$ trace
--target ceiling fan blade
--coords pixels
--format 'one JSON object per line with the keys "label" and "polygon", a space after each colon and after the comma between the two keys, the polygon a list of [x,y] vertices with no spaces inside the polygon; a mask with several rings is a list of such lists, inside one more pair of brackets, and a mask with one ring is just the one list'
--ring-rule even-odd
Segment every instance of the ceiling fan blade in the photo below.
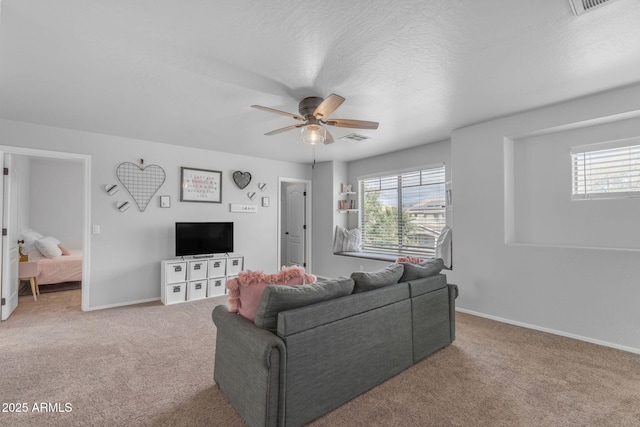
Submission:
{"label": "ceiling fan blade", "polygon": [[302,121],[306,120],[302,117],[298,115],[271,108],[258,105],[251,105],[251,107],[255,108],[269,112],[278,114],[293,118],[294,119]]}
{"label": "ceiling fan blade", "polygon": [[315,110],[313,114],[317,119],[321,119],[327,117],[341,105],[346,99],[336,94],[331,94],[322,101]]}
{"label": "ceiling fan blade", "polygon": [[359,120],[343,119],[331,119],[322,122],[331,126],[342,127],[346,128],[367,129],[377,129],[380,123],[376,122]]}
{"label": "ceiling fan blade", "polygon": [[297,125],[292,125],[282,128],[268,132],[264,134],[268,136],[278,134],[286,131],[305,126],[305,124],[295,124]]}
{"label": "ceiling fan blade", "polygon": [[334,143],[334,140],[330,132],[325,128],[326,133],[325,138],[326,139],[322,142],[326,145]]}

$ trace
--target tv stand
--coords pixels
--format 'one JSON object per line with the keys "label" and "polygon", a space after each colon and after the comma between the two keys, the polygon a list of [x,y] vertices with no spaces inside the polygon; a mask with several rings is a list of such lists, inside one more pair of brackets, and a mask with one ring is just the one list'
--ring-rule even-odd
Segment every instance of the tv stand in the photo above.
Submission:
{"label": "tv stand", "polygon": [[161,302],[166,305],[218,296],[226,295],[226,281],[238,275],[244,268],[244,257],[240,255],[229,255],[228,253],[223,256],[216,256],[212,255],[196,257],[192,259],[174,259],[161,261]]}

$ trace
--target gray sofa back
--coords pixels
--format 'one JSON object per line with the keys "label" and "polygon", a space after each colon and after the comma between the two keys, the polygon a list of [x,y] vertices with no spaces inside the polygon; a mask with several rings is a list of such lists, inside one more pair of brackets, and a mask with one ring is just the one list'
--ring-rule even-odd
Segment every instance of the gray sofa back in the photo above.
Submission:
{"label": "gray sofa back", "polygon": [[302,425],[336,408],[365,391],[379,384],[413,364],[411,303],[408,283],[401,283],[368,292],[351,295],[279,313],[278,334],[285,343],[287,356],[285,382],[285,425]]}

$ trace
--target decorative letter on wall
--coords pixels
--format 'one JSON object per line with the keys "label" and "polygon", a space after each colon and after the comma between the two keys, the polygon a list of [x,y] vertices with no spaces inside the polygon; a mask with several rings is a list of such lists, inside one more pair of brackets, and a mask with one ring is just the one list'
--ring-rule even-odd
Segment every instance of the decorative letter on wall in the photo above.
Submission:
{"label": "decorative letter on wall", "polygon": [[166,176],[165,172],[159,165],[149,165],[144,168],[130,162],[124,162],[119,165],[116,170],[116,176],[123,186],[130,194],[136,203],[140,211],[143,212],[154,195],[164,183]]}

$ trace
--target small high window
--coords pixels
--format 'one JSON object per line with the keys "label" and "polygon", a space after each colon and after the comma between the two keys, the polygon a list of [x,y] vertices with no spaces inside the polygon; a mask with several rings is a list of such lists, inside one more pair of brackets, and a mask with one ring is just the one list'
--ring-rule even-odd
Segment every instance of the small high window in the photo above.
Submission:
{"label": "small high window", "polygon": [[571,150],[572,173],[572,199],[577,200],[584,199],[607,198],[640,197],[640,138],[632,139],[601,144],[597,144],[598,149],[593,146],[577,147]]}

